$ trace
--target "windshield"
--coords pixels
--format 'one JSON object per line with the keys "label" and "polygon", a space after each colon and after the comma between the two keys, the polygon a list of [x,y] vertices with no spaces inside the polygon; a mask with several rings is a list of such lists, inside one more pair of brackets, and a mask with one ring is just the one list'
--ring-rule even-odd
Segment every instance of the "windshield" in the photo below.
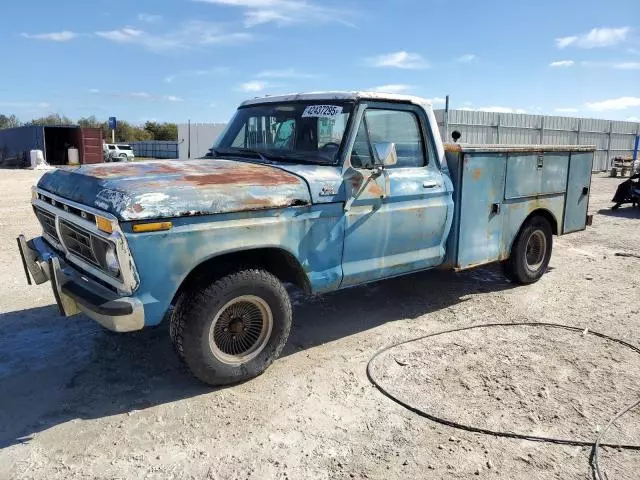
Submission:
{"label": "windshield", "polygon": [[260,105],[239,108],[226,130],[214,146],[213,153],[257,156],[262,159],[275,160],[286,160],[296,162],[331,164],[336,162],[354,103],[335,101],[322,102],[289,102]]}

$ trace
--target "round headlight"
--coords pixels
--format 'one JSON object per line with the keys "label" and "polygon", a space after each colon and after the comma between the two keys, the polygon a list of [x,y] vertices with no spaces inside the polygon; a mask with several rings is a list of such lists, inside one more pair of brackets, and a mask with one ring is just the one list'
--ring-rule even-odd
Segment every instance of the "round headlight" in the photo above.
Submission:
{"label": "round headlight", "polygon": [[120,271],[119,264],[115,249],[113,246],[108,246],[105,256],[105,262],[108,270],[112,275],[117,276]]}

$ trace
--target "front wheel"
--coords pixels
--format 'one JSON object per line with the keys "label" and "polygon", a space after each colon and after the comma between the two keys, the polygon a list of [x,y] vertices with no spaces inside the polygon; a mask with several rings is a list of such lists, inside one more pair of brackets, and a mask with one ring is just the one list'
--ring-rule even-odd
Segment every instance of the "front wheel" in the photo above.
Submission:
{"label": "front wheel", "polygon": [[200,380],[211,385],[222,385],[236,383],[258,376],[279,356],[288,338],[292,319],[291,304],[285,288],[277,278],[265,270],[251,269],[230,274],[195,292],[188,293],[186,299],[177,306],[182,311],[171,319],[177,323],[171,331],[174,343],[192,373]]}
{"label": "front wheel", "polygon": [[522,284],[530,284],[538,281],[548,268],[552,251],[552,228],[548,221],[543,216],[535,216],[528,220],[521,229],[513,244],[510,257],[503,265],[505,274],[511,282]]}

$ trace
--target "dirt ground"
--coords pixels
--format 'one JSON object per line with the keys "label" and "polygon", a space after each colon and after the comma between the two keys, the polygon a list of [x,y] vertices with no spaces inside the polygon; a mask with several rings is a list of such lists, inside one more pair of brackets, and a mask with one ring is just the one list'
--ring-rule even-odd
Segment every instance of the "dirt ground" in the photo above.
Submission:
{"label": "dirt ground", "polygon": [[[453,328],[497,322],[554,322],[598,331],[640,346],[640,209],[625,208],[611,213],[609,201],[620,180],[594,176],[590,211],[595,214],[594,225],[587,231],[555,239],[550,271],[537,284],[519,288],[505,281],[496,267],[461,273],[427,272],[314,298],[295,297],[294,327],[283,356],[261,377],[233,388],[211,389],[193,380],[171,351],[166,325],[134,334],[115,335],[82,316],[67,320],[58,316],[49,285],[27,287],[15,243],[16,234],[37,235],[39,228],[29,206],[30,189],[40,174],[28,171],[0,171],[0,237],[0,479],[134,478],[139,479],[415,479],[419,478],[556,479],[591,479],[588,447],[572,447],[493,437],[459,430],[421,418],[384,397],[366,378],[366,364],[377,351],[394,343]],[[640,355],[593,335],[536,327],[507,327],[444,335],[394,348],[373,361],[373,372],[388,389],[411,404],[448,419],[491,429],[591,440],[614,413],[640,396]],[[607,448],[602,451],[602,464],[611,479],[638,479],[640,453]],[[610,432],[606,441],[640,443],[640,411],[631,411]]]}

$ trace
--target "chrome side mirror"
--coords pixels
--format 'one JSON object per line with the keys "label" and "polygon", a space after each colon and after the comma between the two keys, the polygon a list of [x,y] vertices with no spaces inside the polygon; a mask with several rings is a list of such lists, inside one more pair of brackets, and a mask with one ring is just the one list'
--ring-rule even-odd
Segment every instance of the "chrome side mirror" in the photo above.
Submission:
{"label": "chrome side mirror", "polygon": [[389,142],[381,142],[373,144],[373,148],[375,159],[376,164],[384,166],[394,166],[397,162],[397,155],[395,143]]}

